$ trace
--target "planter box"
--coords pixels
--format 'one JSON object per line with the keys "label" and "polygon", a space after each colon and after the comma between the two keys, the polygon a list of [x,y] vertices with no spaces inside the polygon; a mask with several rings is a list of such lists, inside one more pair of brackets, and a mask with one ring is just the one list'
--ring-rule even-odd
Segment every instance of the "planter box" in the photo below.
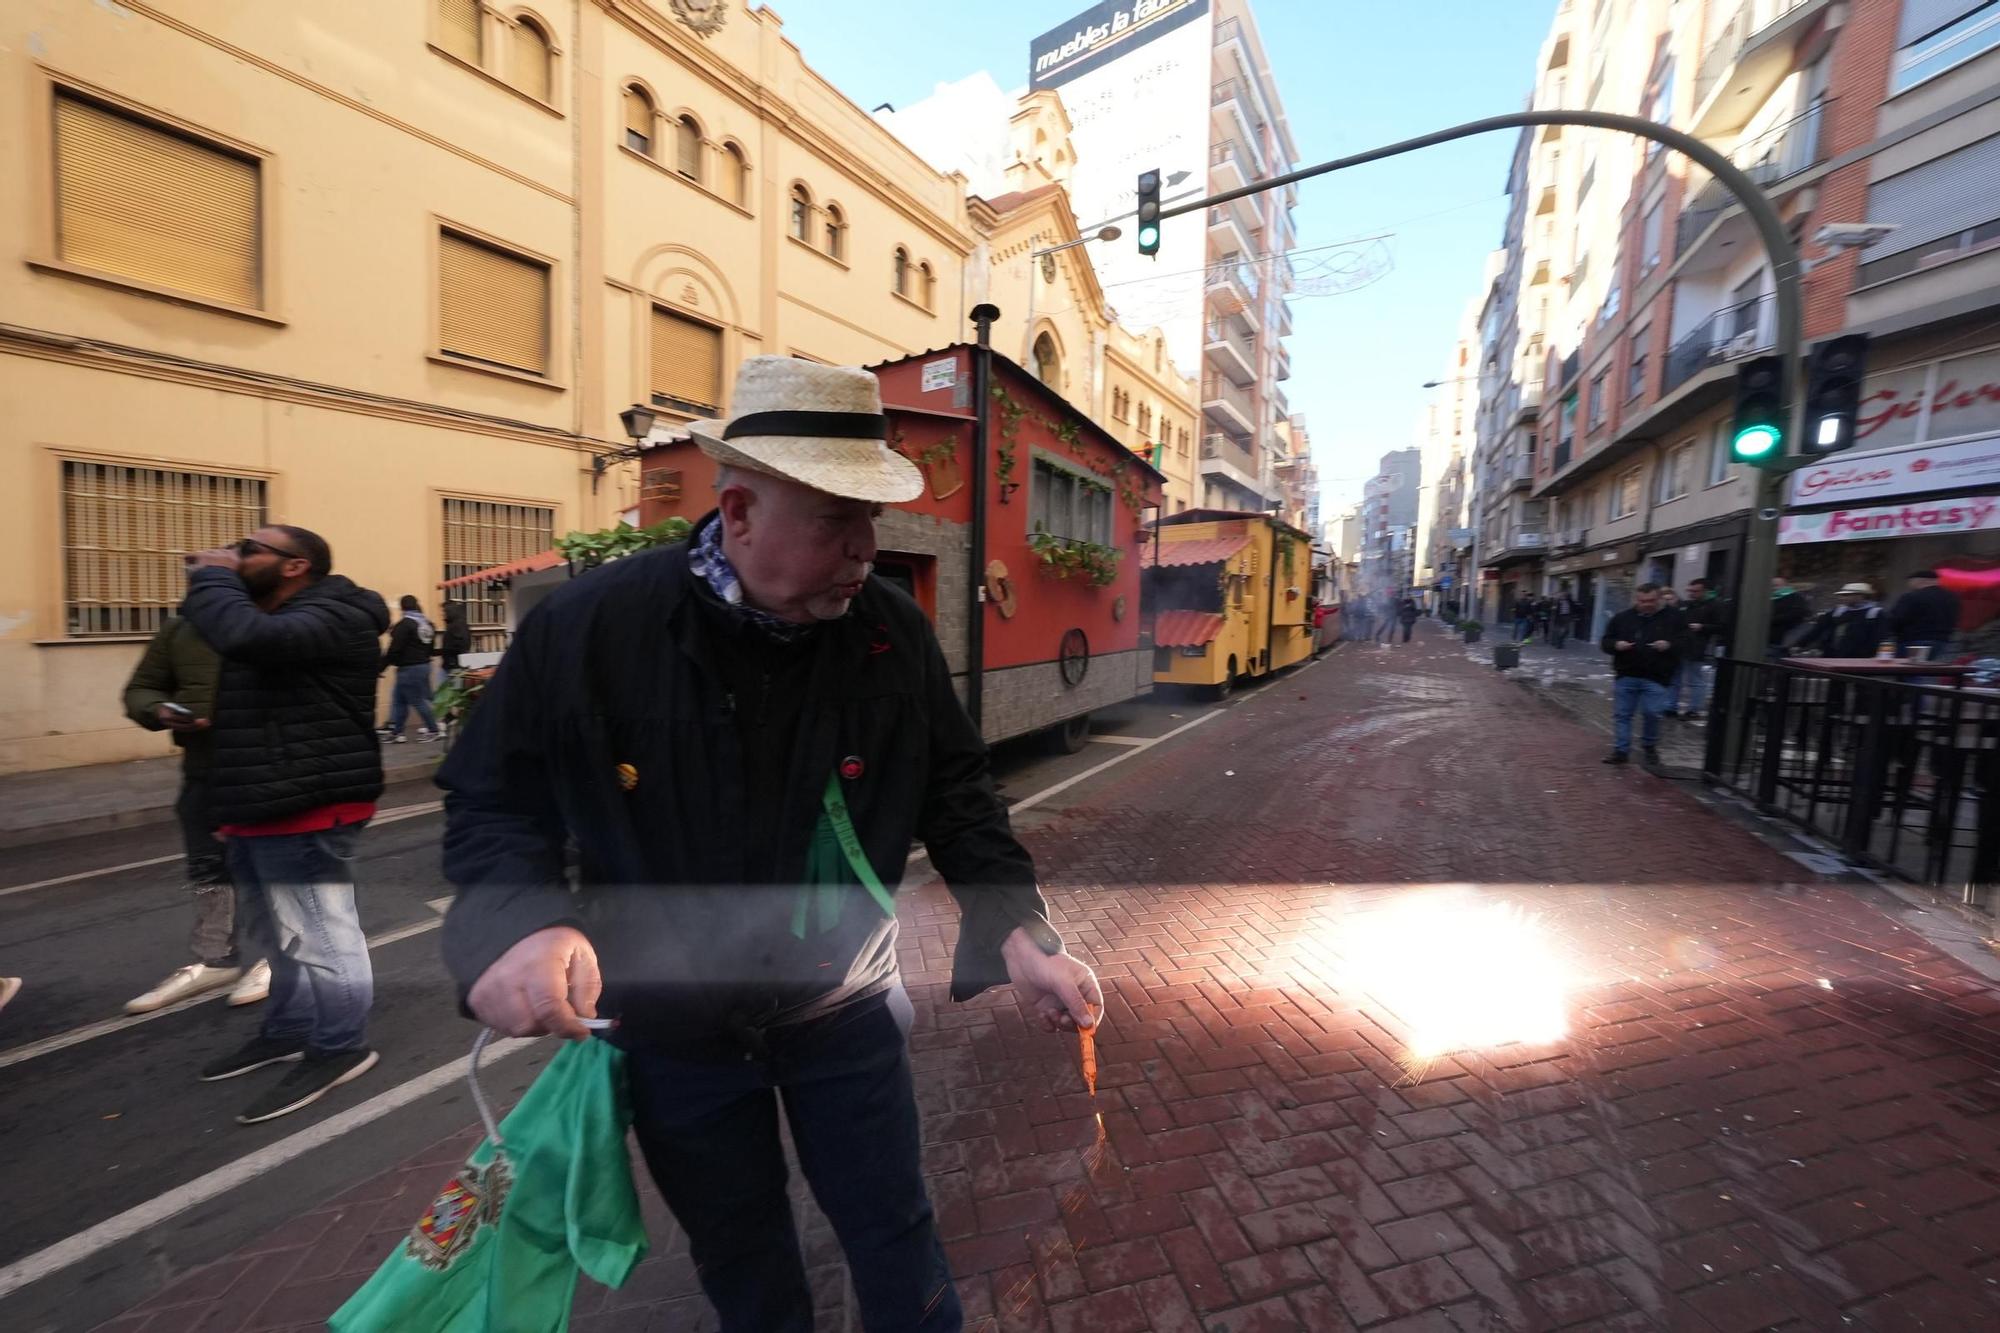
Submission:
{"label": "planter box", "polygon": [[1520,664],[1520,650],[1518,644],[1503,643],[1495,645],[1493,651],[1495,669],[1502,670],[1517,668]]}
{"label": "planter box", "polygon": [[1475,625],[1466,628],[1462,631],[1464,640],[1468,644],[1478,643],[1481,639],[1483,634],[1483,627]]}

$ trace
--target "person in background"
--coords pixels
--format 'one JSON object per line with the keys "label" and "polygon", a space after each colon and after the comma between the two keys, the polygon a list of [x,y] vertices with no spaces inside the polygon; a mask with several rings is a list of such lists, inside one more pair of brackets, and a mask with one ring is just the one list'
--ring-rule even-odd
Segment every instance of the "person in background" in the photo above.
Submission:
{"label": "person in background", "polygon": [[1769,621],[1767,655],[1772,658],[1782,657],[1803,631],[1812,614],[1809,599],[1784,576],[1775,576],[1772,581],[1772,602]]}
{"label": "person in background", "polygon": [[373,816],[383,786],[380,744],[370,727],[379,674],[379,637],[389,626],[382,597],[333,572],[330,548],[320,535],[291,525],[263,527],[233,547],[192,554],[183,615],[220,656],[214,718],[213,815],[226,838],[244,938],[272,960],[273,988],[260,1033],[239,1049],[204,1066],[203,1081],[228,1080],[277,1063],[297,1066],[238,1115],[239,1124],[256,1124],[294,1112],[371,1069],[379,1058],[365,1043],[365,1028],[373,997],[372,966],[357,910],[352,873],[360,831]]}
{"label": "person in background", "polygon": [[462,655],[472,650],[472,636],[464,603],[451,599],[444,604],[444,624],[441,641],[442,666],[447,673],[460,669]]}
{"label": "person in background", "polygon": [[1525,643],[1529,638],[1535,623],[1535,598],[1525,593],[1519,593],[1516,598],[1514,606],[1514,635],[1516,643]]}
{"label": "person in background", "polygon": [[1669,702],[1671,685],[1687,647],[1686,623],[1679,612],[1662,606],[1659,584],[1647,583],[1636,588],[1633,606],[1611,617],[1601,641],[1602,650],[1614,658],[1614,749],[1602,762],[1614,765],[1629,763],[1634,711],[1643,713],[1642,752],[1646,765],[1657,766],[1660,720]]}
{"label": "person in background", "polygon": [[1414,599],[1405,597],[1396,616],[1402,628],[1402,642],[1410,643],[1414,625],[1419,617],[1418,608]]}
{"label": "person in background", "polygon": [[1800,651],[1815,652],[1826,658],[1870,658],[1875,656],[1880,645],[1892,635],[1882,608],[1875,600],[1872,586],[1864,582],[1844,584],[1837,593],[1837,606],[1819,615],[1797,646]]}
{"label": "person in background", "polygon": [[1713,681],[1712,658],[1728,647],[1727,641],[1734,624],[1734,607],[1717,594],[1705,578],[1695,578],[1689,582],[1686,597],[1681,609],[1688,628],[1690,657],[1683,670],[1672,710],[1683,720],[1700,720],[1708,708]]}
{"label": "person in background", "polygon": [[406,743],[404,727],[412,709],[424,724],[419,736],[426,742],[438,740],[440,735],[431,706],[431,662],[436,649],[436,630],[424,615],[416,596],[404,594],[400,600],[401,616],[390,631],[389,645],[381,657],[381,670],[395,670],[389,719],[379,734],[393,743]]}
{"label": "person in background", "polygon": [[1577,610],[1575,600],[1565,587],[1554,596],[1551,617],[1551,645],[1559,649],[1564,647],[1568,638],[1574,633]]}
{"label": "person in background", "polygon": [[1925,569],[1908,576],[1908,591],[1898,598],[1888,616],[1900,656],[1909,656],[1911,648],[1926,647],[1932,659],[1942,658],[1957,632],[1961,608],[1959,596],[1941,585],[1937,570]]}
{"label": "person in background", "polygon": [[128,1014],[150,1013],[183,999],[231,985],[230,1006],[260,1002],[268,996],[271,974],[268,962],[260,959],[247,973],[243,970],[235,921],[235,894],[212,812],[211,781],[214,749],[211,729],[219,661],[214,650],[185,619],[172,615],[158,628],[124,688],[123,705],[130,720],[149,730],[169,732],[181,753],[181,781],[175,807],[184,847],[184,877],[195,908],[188,948],[194,959],[124,1006]]}

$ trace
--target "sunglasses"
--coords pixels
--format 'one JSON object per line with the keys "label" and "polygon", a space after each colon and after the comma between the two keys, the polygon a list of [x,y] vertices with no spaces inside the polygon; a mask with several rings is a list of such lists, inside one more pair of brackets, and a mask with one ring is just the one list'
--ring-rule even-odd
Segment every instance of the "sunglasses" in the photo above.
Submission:
{"label": "sunglasses", "polygon": [[234,549],[240,557],[247,558],[261,551],[286,559],[307,559],[302,555],[296,552],[277,547],[248,538],[244,538],[235,544]]}

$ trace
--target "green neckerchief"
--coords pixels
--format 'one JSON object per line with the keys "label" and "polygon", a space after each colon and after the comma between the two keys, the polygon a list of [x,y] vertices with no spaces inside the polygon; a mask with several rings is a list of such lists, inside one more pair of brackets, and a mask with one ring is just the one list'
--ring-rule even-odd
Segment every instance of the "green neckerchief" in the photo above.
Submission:
{"label": "green neckerchief", "polygon": [[837,925],[845,892],[857,883],[866,889],[886,916],[894,918],[894,899],[872,868],[853,826],[836,773],[830,774],[822,799],[822,814],[814,829],[808,851],[804,880],[798,892],[791,927],[795,938],[806,938],[808,919],[816,900],[819,933],[826,933]]}

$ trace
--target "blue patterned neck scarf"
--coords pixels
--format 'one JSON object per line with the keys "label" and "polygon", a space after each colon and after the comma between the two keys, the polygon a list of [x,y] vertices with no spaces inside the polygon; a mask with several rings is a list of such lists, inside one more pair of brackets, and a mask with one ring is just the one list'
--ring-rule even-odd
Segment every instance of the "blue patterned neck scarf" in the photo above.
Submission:
{"label": "blue patterned neck scarf", "polygon": [[723,551],[721,520],[716,515],[697,531],[690,546],[689,563],[691,570],[703,579],[721,602],[738,618],[783,642],[797,642],[812,631],[816,626],[788,621],[770,614],[745,601],[739,575]]}

